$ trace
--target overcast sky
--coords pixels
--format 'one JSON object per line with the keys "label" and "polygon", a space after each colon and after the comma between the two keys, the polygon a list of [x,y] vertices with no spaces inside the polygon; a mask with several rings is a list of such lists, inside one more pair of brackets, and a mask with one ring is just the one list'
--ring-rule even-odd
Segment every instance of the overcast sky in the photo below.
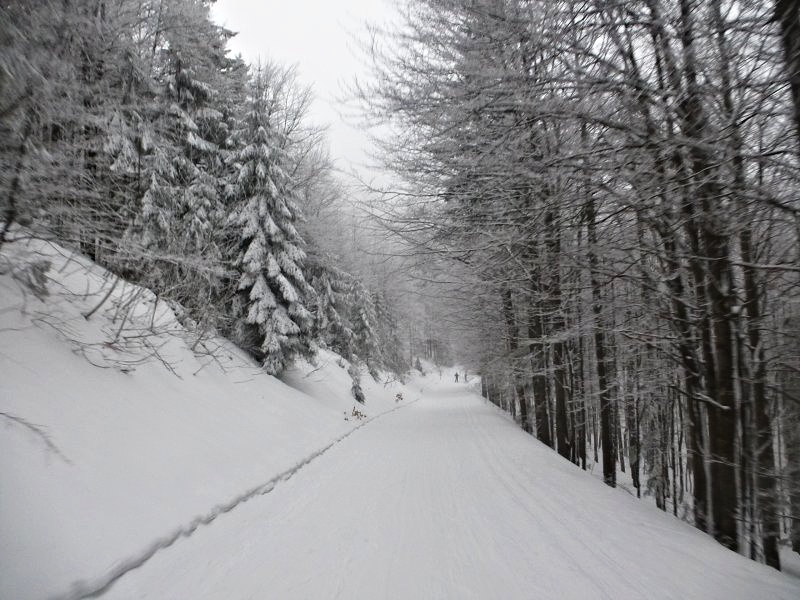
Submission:
{"label": "overcast sky", "polygon": [[239,34],[229,44],[234,55],[240,53],[251,64],[257,59],[274,60],[286,65],[297,64],[300,78],[304,83],[312,84],[316,98],[312,115],[313,121],[330,126],[328,137],[332,153],[339,167],[346,170],[365,161],[365,152],[369,151],[367,138],[360,129],[340,116],[344,109],[336,100],[345,94],[344,86],[356,76],[363,77],[367,72],[360,58],[356,40],[366,38],[365,22],[383,22],[391,17],[391,3],[386,0],[218,0],[212,10],[215,20]]}

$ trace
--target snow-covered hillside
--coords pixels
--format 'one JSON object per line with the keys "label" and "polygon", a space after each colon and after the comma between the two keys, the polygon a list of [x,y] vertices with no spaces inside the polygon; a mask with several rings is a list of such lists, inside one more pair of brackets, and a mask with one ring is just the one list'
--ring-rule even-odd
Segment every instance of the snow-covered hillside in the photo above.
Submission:
{"label": "snow-covered hillside", "polygon": [[[267,375],[223,338],[200,339],[179,324],[171,310],[148,291],[121,281],[85,259],[45,242],[7,244],[0,256],[0,510],[0,599],[53,598],[97,584],[245,498],[267,491],[277,478],[365,421],[351,416],[354,403],[344,360],[322,351],[316,365],[301,363],[285,374],[285,383]],[[369,418],[396,407],[396,393],[413,401],[413,392],[397,383],[385,387],[366,376],[362,380],[368,403],[357,406]],[[49,262],[44,278],[49,295],[39,300],[25,282],[38,282],[33,263]]]}

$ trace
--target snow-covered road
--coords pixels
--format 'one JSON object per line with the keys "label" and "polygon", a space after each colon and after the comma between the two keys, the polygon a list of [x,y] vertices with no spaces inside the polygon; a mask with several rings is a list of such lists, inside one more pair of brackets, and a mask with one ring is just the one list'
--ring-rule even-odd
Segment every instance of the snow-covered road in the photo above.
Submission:
{"label": "snow-covered road", "polygon": [[612,490],[549,451],[463,385],[430,383],[418,402],[372,421],[267,493],[246,503],[151,558],[144,566],[125,575],[103,596],[113,598],[190,599],[370,599],[595,599],[693,598],[800,599],[800,582],[731,553],[697,531],[620,490]]}

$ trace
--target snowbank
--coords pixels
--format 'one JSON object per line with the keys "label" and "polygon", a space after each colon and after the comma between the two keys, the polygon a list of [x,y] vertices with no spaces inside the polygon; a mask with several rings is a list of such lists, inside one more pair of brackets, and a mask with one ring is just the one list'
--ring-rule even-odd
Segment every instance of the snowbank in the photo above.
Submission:
{"label": "snowbank", "polygon": [[[323,352],[317,365],[299,364],[280,381],[265,374],[224,338],[202,338],[181,326],[170,308],[148,291],[119,280],[100,267],[53,244],[33,240],[6,245],[0,255],[0,540],[0,598],[17,600],[62,596],[81,587],[75,583],[96,581],[159,541],[196,524],[264,486],[362,422],[349,416],[354,405],[345,363],[330,352]],[[412,392],[396,383],[384,386],[365,376],[362,381],[368,404],[357,407],[370,417],[396,407],[395,395],[402,392],[409,401]],[[36,298],[37,282],[45,282],[50,295]],[[47,271],[29,266],[48,261]]]}

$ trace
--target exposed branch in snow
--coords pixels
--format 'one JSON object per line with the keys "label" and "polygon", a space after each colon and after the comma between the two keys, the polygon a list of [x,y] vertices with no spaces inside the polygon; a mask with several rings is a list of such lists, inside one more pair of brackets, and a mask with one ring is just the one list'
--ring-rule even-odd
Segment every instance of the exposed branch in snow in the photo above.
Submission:
{"label": "exposed branch in snow", "polygon": [[66,463],[71,465],[73,464],[53,442],[48,434],[44,431],[42,427],[31,423],[23,418],[4,412],[0,412],[0,417],[3,417],[14,423],[20,425],[35,434],[38,438],[42,440],[49,451],[55,454]]}
{"label": "exposed branch in snow", "polygon": [[121,278],[115,277],[114,281],[98,304],[86,313],[82,314],[87,321],[94,315],[94,313],[102,307],[111,295],[119,282]]}

